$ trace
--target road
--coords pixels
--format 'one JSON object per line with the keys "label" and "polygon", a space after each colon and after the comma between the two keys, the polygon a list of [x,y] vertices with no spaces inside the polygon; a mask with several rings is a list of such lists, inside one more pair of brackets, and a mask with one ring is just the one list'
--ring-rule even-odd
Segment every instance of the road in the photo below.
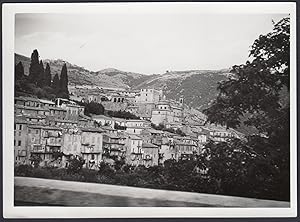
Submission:
{"label": "road", "polygon": [[152,189],[133,187],[81,182],[56,180],[24,177],[15,177],[15,198],[16,204],[30,204],[30,203],[43,205],[70,206],[84,206],[107,207],[289,207],[289,202],[265,200],[228,196],[208,194],[187,192]]}

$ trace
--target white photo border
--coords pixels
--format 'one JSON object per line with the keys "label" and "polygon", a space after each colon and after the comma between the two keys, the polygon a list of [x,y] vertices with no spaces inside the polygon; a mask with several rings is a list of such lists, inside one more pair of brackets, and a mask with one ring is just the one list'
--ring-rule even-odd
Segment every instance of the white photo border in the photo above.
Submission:
{"label": "white photo border", "polygon": [[[232,218],[257,217],[263,218],[272,217],[297,217],[297,100],[296,93],[297,87],[296,74],[296,2],[240,2],[236,3],[230,2],[221,2],[203,3],[197,2],[181,3],[177,2],[169,3],[136,3],[4,3],[2,9],[2,76],[3,86],[2,90],[3,108],[3,201],[3,212],[4,218],[176,218],[201,218],[199,217],[222,218],[228,217]],[[166,13],[182,12],[191,13],[216,14],[220,13],[224,14],[228,13],[233,14],[266,14],[270,13],[275,14],[290,14],[291,23],[290,56],[290,68],[291,72],[290,77],[290,143],[291,147],[290,158],[291,164],[290,179],[291,191],[290,208],[230,208],[190,207],[186,208],[158,207],[60,207],[14,207],[14,164],[13,149],[14,97],[14,42],[15,34],[14,30],[15,22],[15,14],[20,13],[61,13],[65,14],[72,13],[124,13],[140,13],[151,12],[152,9]]]}

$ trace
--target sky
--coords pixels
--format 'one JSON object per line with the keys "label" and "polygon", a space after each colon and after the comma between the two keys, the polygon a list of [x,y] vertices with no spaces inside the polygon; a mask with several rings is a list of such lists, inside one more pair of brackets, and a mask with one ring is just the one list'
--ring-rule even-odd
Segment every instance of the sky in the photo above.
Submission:
{"label": "sky", "polygon": [[42,59],[61,59],[93,71],[97,71],[107,68],[114,68],[122,70],[147,74],[156,74],[165,73],[167,69],[172,71],[202,69],[217,69],[230,68],[232,65],[246,63],[250,47],[260,34],[266,34],[273,29],[272,20],[277,21],[286,16],[282,14],[214,14],[192,13],[165,13],[161,11],[143,13],[123,13],[73,14],[51,14],[47,13],[23,14],[16,14],[15,21],[15,53],[30,57],[33,50],[37,49]]}

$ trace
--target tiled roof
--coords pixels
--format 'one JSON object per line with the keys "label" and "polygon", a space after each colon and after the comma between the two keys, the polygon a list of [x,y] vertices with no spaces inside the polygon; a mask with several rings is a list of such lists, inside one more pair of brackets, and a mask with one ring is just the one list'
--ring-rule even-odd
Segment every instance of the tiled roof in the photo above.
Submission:
{"label": "tiled roof", "polygon": [[137,140],[143,140],[141,138],[133,134],[129,134],[128,136],[130,139]]}
{"label": "tiled roof", "polygon": [[105,132],[101,129],[99,128],[92,128],[84,127],[80,127],[80,130],[84,132],[96,132],[100,133]]}
{"label": "tiled roof", "polygon": [[43,103],[55,105],[55,103],[53,101],[41,99],[37,99],[42,103]]}
{"label": "tiled roof", "polygon": [[44,111],[48,111],[50,110],[46,108],[34,107],[19,105],[18,105],[16,103],[15,108],[26,109],[31,110]]}
{"label": "tiled roof", "polygon": [[142,146],[142,148],[157,148],[159,147],[151,143],[144,143],[143,141]]}
{"label": "tiled roof", "polygon": [[15,97],[15,100],[28,101],[40,102],[39,101],[39,99],[38,98],[30,97],[25,97],[21,96],[19,97]]}

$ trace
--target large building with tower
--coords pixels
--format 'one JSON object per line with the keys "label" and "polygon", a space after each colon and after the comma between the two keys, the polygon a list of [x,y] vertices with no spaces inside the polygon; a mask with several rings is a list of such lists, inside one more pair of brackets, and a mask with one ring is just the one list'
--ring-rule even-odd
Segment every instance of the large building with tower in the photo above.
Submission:
{"label": "large building with tower", "polygon": [[179,102],[167,100],[164,98],[157,103],[152,111],[151,116],[151,122],[156,125],[162,124],[169,128],[178,128],[178,126],[182,124],[183,118],[183,98],[180,98]]}

